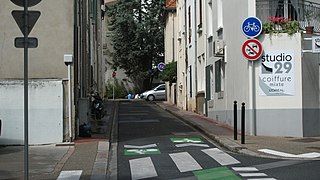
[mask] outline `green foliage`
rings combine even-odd
[[[118,79],[114,78],[116,79],[110,79],[107,81],[106,90],[106,95],[108,99],[112,99],[113,97],[113,86],[114,88],[114,95],[115,99],[121,98],[125,98],[125,97],[128,93],[125,88],[124,84],[123,83],[119,83]]]
[[[271,16],[269,21],[263,24],[263,33],[269,34],[271,35],[275,33],[286,33],[290,35],[299,32],[300,28],[299,26],[299,22],[294,20],[283,18],[285,17],[275,17]]]
[[[175,83],[177,79],[177,62],[175,61],[176,62],[171,62],[167,64],[166,63],[165,69],[161,72],[160,76],[161,80],[169,82],[170,86],[173,83]]]
[[[152,64],[158,64],[163,59],[164,49],[164,27],[163,18],[164,14],[163,10],[164,4],[164,0],[140,0],[136,1],[128,0],[119,0],[116,4],[110,7],[107,12],[110,22],[109,22],[111,34],[110,35],[113,50],[110,54],[112,58],[114,68],[119,68],[123,69],[128,77],[133,80],[138,82],[142,82],[153,78],[154,73],[150,73],[152,69]]]

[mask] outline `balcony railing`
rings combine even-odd
[[[263,22],[261,23],[266,22],[268,21],[270,16],[280,17],[282,16],[286,18],[291,18],[291,19],[299,21],[300,26],[303,30],[307,26],[313,26],[315,32],[320,32],[320,4],[308,1],[302,0],[256,0],[256,7],[257,17]]]

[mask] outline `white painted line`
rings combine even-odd
[[[147,123],[160,122],[159,120],[155,119],[152,119],[148,120],[127,120],[119,121],[119,123]]]
[[[131,172],[132,180],[136,180],[140,179],[156,177],[158,176],[152,161],[150,157],[145,157],[147,158],[142,158],[129,160]]]
[[[82,172],[82,170],[73,170],[71,171],[61,171],[59,177],[58,176],[57,180],[79,180],[81,176]]]
[[[148,145],[137,146],[135,145],[124,145],[124,148],[128,148],[139,149],[150,148],[157,147],[157,145],[155,144],[150,144]]]
[[[278,179],[272,178],[255,178],[251,179],[252,178],[246,180],[276,180]]]
[[[186,143],[182,144],[178,144],[174,146],[179,147],[185,147],[190,146],[205,147],[209,147],[209,145],[205,144],[201,144],[189,143]]]
[[[258,171],[258,169],[254,167],[232,167],[233,170],[236,171],[240,172],[241,170],[241,172],[246,171]]]
[[[236,164],[240,163],[240,162],[228,154],[224,152],[217,148],[210,148],[212,149],[209,149],[201,150],[208,155],[222,165],[222,166]]]
[[[311,153],[298,154],[298,155],[282,152],[274,150],[268,149],[259,149],[258,151],[278,156],[292,158],[316,158],[320,157],[320,153],[313,152]]]
[[[259,177],[268,176],[264,173],[239,173],[240,176],[245,177]]]
[[[202,168],[197,162],[189,153],[185,152],[180,152],[182,153],[177,153],[169,154],[169,155],[176,165],[180,172],[186,172],[191,171],[203,169]]]

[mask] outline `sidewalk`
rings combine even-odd
[[[320,160],[320,137],[292,138],[294,137],[277,137],[255,136],[245,135],[245,144],[241,144],[241,137],[239,133],[236,141],[234,138],[233,127],[220,123],[214,120],[204,116],[188,111],[183,110],[179,108],[175,105],[169,104],[166,102],[158,102],[157,104],[161,107],[179,118],[188,124],[200,131],[213,140],[221,146],[231,151],[236,152],[247,154],[255,156],[276,158],[293,159],[305,159]]]

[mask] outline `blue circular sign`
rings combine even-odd
[[[165,67],[166,64],[164,63],[159,63],[157,66],[157,67],[159,71],[163,71]]]
[[[260,20],[256,17],[249,17],[245,19],[242,24],[242,31],[244,35],[250,38],[253,38],[259,36],[262,31],[262,24]]]

